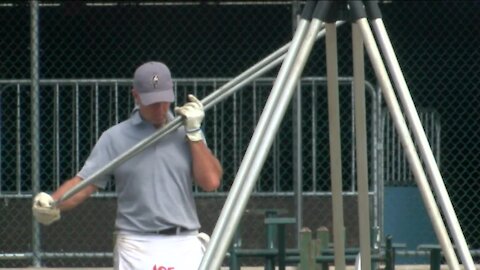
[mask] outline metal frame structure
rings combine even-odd
[[[450,200],[419,119],[418,114],[408,93],[408,89],[401,72],[381,19],[381,14],[377,1],[365,1],[365,8],[361,1],[308,1],[304,9],[290,48],[279,72],[278,76],[234,182],[232,188],[213,233],[212,238],[199,269],[204,270],[219,268],[240,219],[261,167],[268,152],[290,99],[313,46],[314,38],[321,25],[325,21],[327,64],[331,168],[335,262],[336,269],[345,269],[345,244],[343,230],[343,204],[341,194],[341,161],[339,119],[338,75],[336,45],[336,29],[334,25],[339,17],[339,9],[344,8],[351,12],[354,50],[354,74],[357,82],[363,81],[363,44],[365,46],[380,84],[388,108],[391,114],[429,215],[450,269],[461,269],[446,228],[430,187],[419,156],[396,97],[374,37],[367,20],[367,13],[372,22],[392,74],[399,88],[401,99],[425,163],[436,191],[438,202],[441,206],[465,269],[471,270],[476,269]],[[366,164],[359,159],[358,165],[359,193],[359,213],[361,268],[371,269],[370,242],[370,226],[368,222],[368,182],[366,178]],[[355,89],[356,96],[357,152],[359,157],[366,156],[364,99],[360,82]]]

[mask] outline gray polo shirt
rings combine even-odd
[[[189,229],[195,230],[200,228],[192,191],[193,180],[192,171],[192,159],[184,128],[180,127],[119,166],[109,174],[94,183],[100,188],[105,188],[109,180],[113,177],[118,198],[118,205],[115,226],[117,230],[143,233],[178,226],[182,226]],[[114,159],[150,135],[157,131],[153,126],[142,119],[138,110],[134,110],[130,118],[106,130],[100,137],[83,167],[77,175],[84,179],[89,177]],[[173,115],[169,112],[169,118],[173,120]]]

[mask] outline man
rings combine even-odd
[[[114,178],[118,200],[118,204],[115,225],[116,241],[114,253],[114,269],[163,269],[186,270],[197,269],[203,255],[202,245],[197,236],[200,226],[192,192],[192,184],[196,182],[204,191],[213,191],[219,187],[223,171],[219,162],[206,145],[201,127],[205,112],[201,103],[194,95],[189,95],[189,101],[184,106],[175,108],[175,112],[184,118],[184,127],[170,133],[143,151],[114,169],[110,174],[96,181],[56,207],[52,206],[64,193],[102,168],[111,161],[150,135],[174,118],[169,109],[174,100],[173,85],[169,69],[165,64],[158,62],[147,62],[135,70],[132,93],[137,105],[133,111],[130,118],[108,129],[102,134],[82,168],[75,177],[63,183],[51,196],[43,192],[34,197],[33,214],[38,221],[46,225],[60,219],[60,211],[71,209],[80,204],[99,188],[105,188],[110,178]]]

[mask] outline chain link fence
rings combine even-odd
[[[39,190],[50,192],[79,170],[100,133],[111,125],[127,118],[133,106],[130,90],[130,79],[136,66],[148,60],[161,60],[170,66],[175,82],[178,103],[183,103],[187,93],[193,93],[202,98],[291,40],[302,1],[226,2],[222,1],[146,2],[40,1],[38,10],[39,86],[38,166]],[[479,85],[478,60],[480,56],[479,1],[393,2],[381,4],[385,24],[424,125],[468,244],[473,249],[480,249],[477,199],[478,175],[478,108],[480,100],[477,96]],[[63,214],[62,221],[47,227],[32,225],[31,197],[36,187],[32,159],[32,146],[36,139],[33,131],[31,74],[31,15],[29,2],[0,2],[1,36],[0,67],[0,215],[4,217],[0,222],[0,267],[23,267],[38,264],[54,266],[110,267],[113,246],[113,223],[116,207],[113,185],[74,210]],[[263,247],[265,243],[263,219],[267,211],[274,209],[281,215],[301,217],[300,224],[314,229],[323,225],[331,229],[330,175],[324,41],[320,40],[314,47],[299,88],[287,112],[240,224],[241,239],[235,239],[244,247]],[[209,145],[223,163],[225,174],[221,188],[215,193],[195,192],[203,230],[211,234],[261,113],[278,70],[274,69],[210,110],[205,118],[205,130]],[[368,150],[372,222],[377,228],[382,226],[381,186],[415,186],[386,110],[383,106],[368,59],[366,63],[367,80]],[[345,25],[338,28],[341,104],[343,185],[348,246],[358,246],[358,230],[351,86],[352,65],[350,27]],[[287,245],[296,246],[296,227],[288,227]],[[301,179],[302,198],[296,198],[295,184]],[[260,264],[255,260],[245,259],[243,264]]]

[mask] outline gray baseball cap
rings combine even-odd
[[[142,105],[148,105],[159,102],[173,102],[174,100],[173,84],[169,68],[164,63],[151,61],[139,66],[136,70],[134,74],[133,86],[139,94]]]

